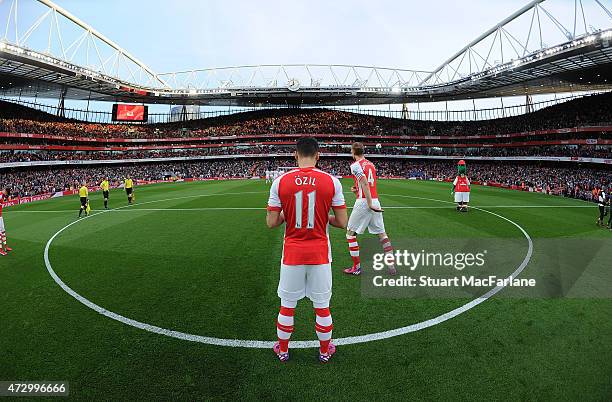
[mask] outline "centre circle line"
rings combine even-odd
[[[144,202],[95,213],[79,220],[73,221],[57,231],[46,243],[44,251],[44,259],[45,265],[51,277],[64,291],[81,303],[100,314],[119,322],[146,331],[182,340],[220,346],[252,348],[271,348],[276,341],[246,340],[211,337],[187,333],[168,329],[131,319],[106,309],[82,296],[67,285],[54,270],[49,258],[49,249],[54,240],[63,232],[74,225],[98,215],[131,207],[135,205],[140,205],[182,199],[215,196],[253,194],[263,192],[244,192],[242,193],[220,193],[178,197]],[[346,345],[363,343],[390,338],[414,332],[434,326],[453,318],[471,309],[487,300],[502,290],[506,285],[498,285],[480,296],[461,306],[438,316],[421,322],[390,330],[362,335],[334,339],[335,345]],[[490,214],[508,222],[518,228],[528,242],[528,250],[521,264],[506,279],[515,279],[527,266],[533,254],[533,242],[527,231],[514,221],[494,212],[478,207],[471,208]],[[319,341],[290,341],[290,348],[314,348],[319,347]],[[453,202],[422,197],[393,194],[386,194],[384,196],[410,198],[453,204]]]

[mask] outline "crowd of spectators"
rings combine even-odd
[[[303,134],[342,134],[368,136],[372,144],[379,135],[457,135],[496,134],[500,141],[507,141],[503,134],[528,131],[594,125],[612,125],[612,92],[582,98],[555,105],[527,115],[484,121],[450,122],[405,120],[325,109],[270,109],[177,123],[132,125],[89,123],[65,119],[0,101],[0,131],[98,138],[130,138],[147,139],[236,135]],[[137,164],[73,166],[18,169],[4,169],[0,177],[1,184],[13,189],[14,195],[25,196],[71,189],[84,179],[92,186],[106,176],[117,182],[128,174],[140,180],[154,180],[172,177],[187,178],[219,178],[263,176],[265,171],[294,165],[295,161],[289,157],[269,158],[227,159]],[[368,154],[446,156],[447,160],[397,159],[377,159],[376,163],[380,176],[411,177],[426,179],[447,179],[455,174],[454,159],[472,156],[559,156],[611,158],[610,148],[602,145],[456,148],[429,146],[394,147],[385,146],[368,149]],[[612,183],[612,176],[609,166],[589,167],[573,164],[547,165],[531,162],[509,163],[469,162],[469,176],[475,181],[537,189],[566,196],[588,199],[595,187],[609,187]],[[0,163],[64,160],[132,159],[287,153],[292,153],[294,148],[283,145],[253,145],[236,143],[231,146],[196,148],[146,150],[142,149],[121,152],[99,151],[0,151]],[[321,158],[320,167],[335,175],[349,175],[349,158],[328,157]],[[322,153],[349,153],[349,145],[331,139],[321,140]],[[593,133],[598,138],[606,137],[608,133]],[[6,143],[15,144],[15,139],[7,139]]]
[[[242,146],[176,149],[118,151],[8,151],[0,152],[0,163],[23,162],[55,161],[59,160],[66,161],[136,159],[167,158],[188,157],[192,158],[210,156],[237,155],[270,154],[293,154],[293,146],[259,145]],[[611,147],[588,146],[515,147],[475,148],[410,147],[369,147],[369,154],[392,155],[406,155],[441,156],[457,158],[473,156],[492,157],[515,157],[526,156],[607,158],[612,158]],[[350,153],[350,145],[335,145],[327,146],[323,145],[321,149],[322,153]]]
[[[437,135],[501,134],[592,125],[612,124],[612,93],[605,93],[581,98],[554,105],[526,115],[481,121],[452,122],[399,119],[325,109],[268,109],[176,123],[130,125],[124,124],[104,124],[81,122],[64,119],[38,112],[29,115],[12,111],[0,112],[0,131],[103,138],[152,138],[195,137],[258,134],[318,134],[327,133],[377,136],[386,134]],[[6,102],[0,102],[3,109]]]
[[[207,179],[214,178],[248,178],[265,175],[265,171],[295,166],[296,161],[288,157],[262,160],[224,160],[208,161],[95,166],[75,168],[66,167],[27,169],[13,169],[2,173],[2,185],[11,188],[14,196],[26,196],[72,189],[84,181],[93,186],[97,184],[105,177],[109,177],[113,183],[119,184],[124,177],[129,176],[141,181],[183,178]],[[590,200],[594,188],[612,188],[612,170],[608,167],[600,168],[566,164],[562,166],[531,163],[506,163],[468,162],[468,175],[472,181],[489,184],[494,183],[528,189],[538,189],[549,193]],[[456,172],[456,161],[425,161],[376,159],[375,163],[380,177],[392,177],[442,180],[454,178]],[[320,158],[319,167],[332,174],[342,176],[350,175],[348,158]]]
[[[471,148],[446,148],[426,147],[411,150],[407,153],[416,155],[465,157],[470,156],[493,157],[515,157],[526,156],[549,157],[572,157],[595,158],[602,158],[607,159],[612,158],[612,147],[599,147],[589,145],[585,146],[541,146],[519,147]],[[397,155],[391,150],[390,154]],[[382,153],[387,154],[386,150]]]
[[[592,201],[593,189],[612,188],[612,169],[608,166],[599,167],[595,166],[586,167],[582,165],[568,164],[558,165],[531,163],[504,163],[472,162],[468,161],[468,175],[471,181],[490,184],[494,183],[504,186],[543,191],[547,193]],[[454,161],[427,161],[419,162],[411,161],[392,164],[394,176],[398,173],[402,176],[424,179],[435,179],[442,180],[454,177],[456,173],[456,165]]]
[[[109,178],[113,186],[118,186],[126,176],[130,176],[138,181],[146,181],[183,178],[219,178],[248,177],[257,173],[253,161],[237,160],[229,161],[205,161],[194,163],[172,163],[117,165],[112,165],[72,168],[64,167],[21,170],[11,170],[2,174],[2,186],[10,188],[12,197],[21,197],[47,193],[53,193],[77,188],[84,182],[93,187],[97,185],[105,178]]]

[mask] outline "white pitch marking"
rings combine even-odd
[[[21,210],[15,211],[10,210],[5,212],[10,214],[15,213],[70,213],[74,214],[76,212],[73,210]]]
[[[203,211],[226,210],[262,210],[260,211],[266,210],[266,208],[258,207],[212,207],[208,208],[204,207],[202,208],[137,208],[118,210],[113,210],[113,212],[125,212],[148,211],[182,211],[180,212],[189,211]]]
[[[483,206],[476,206],[479,208],[592,208],[592,205],[495,205],[489,206],[485,205]]]
[[[198,211],[221,210],[265,210],[265,207],[205,207],[203,208],[134,208],[127,210],[120,208],[108,210],[112,212],[150,211]],[[489,205],[485,206],[469,206],[472,208],[476,208],[480,209],[485,208],[505,208],[509,209],[518,208],[516,209],[525,208],[592,208],[592,206],[587,205],[565,206],[561,205],[557,206],[553,205]],[[393,209],[449,209],[449,207],[443,206],[385,206],[384,210]],[[8,213],[74,213],[74,210],[19,210],[17,211],[8,211]],[[132,207],[144,204],[144,203],[131,205]],[[348,206],[347,209],[352,209],[353,207]],[[121,208],[125,208],[128,206],[120,207]],[[447,202],[455,204],[449,201]]]
[[[183,196],[165,199],[149,201],[141,202],[135,204],[127,205],[107,210],[102,210],[99,212],[107,212],[120,210],[131,207],[153,203],[169,201],[192,198],[196,198],[216,196],[223,195],[236,195],[253,194],[270,193],[267,191],[258,191],[256,192],[243,192],[221,193],[203,194],[199,195]],[[19,210],[15,211],[9,210],[5,212],[14,213],[68,213],[66,212],[74,213],[74,210],[38,210],[40,211],[32,210]]]
[[[131,206],[124,206],[113,210],[103,211],[88,216],[83,219],[74,221],[57,231],[47,242],[44,251],[44,259],[47,270],[56,283],[66,292],[80,302],[95,311],[107,317],[139,329],[179,339],[195,342],[222,346],[254,348],[272,348],[274,341],[228,339],[202,336],[167,329],[145,323],[128,318],[108,310],[94,303],[82,296],[65,284],[52,268],[49,257],[49,249],[54,239],[65,230],[78,223],[104,213],[126,208]],[[496,286],[483,295],[467,303],[444,314],[422,322],[391,330],[358,336],[334,339],[334,343],[338,345],[356,344],[389,338],[421,330],[441,323],[457,316],[469,310],[485,301],[502,290],[506,286]],[[533,251],[533,242],[528,233],[517,223],[499,214],[476,207],[471,207],[500,218],[512,224],[519,229],[528,241],[528,251],[521,264],[508,278],[513,279],[521,273],[530,261]],[[290,341],[290,348],[312,348],[319,347],[319,341]],[[390,196],[395,196],[409,198],[421,199],[454,204],[453,202],[412,196],[386,194]],[[150,201],[148,203],[168,201],[173,199]],[[176,199],[185,198],[194,198],[192,197],[179,197]],[[228,195],[220,193],[210,195]]]
[[[204,207],[200,208],[133,208],[129,210],[115,210],[118,212],[145,211],[193,211],[226,210],[265,210],[265,207]],[[569,208],[592,208],[592,206],[537,206],[539,205],[529,206],[498,205],[500,206],[471,206],[472,209],[491,208]],[[383,210],[394,209],[449,209],[449,206],[385,206]],[[348,210],[354,207],[348,206]]]

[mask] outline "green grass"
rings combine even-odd
[[[325,367],[317,362],[314,349],[294,350],[289,363],[280,365],[270,350],[231,348],[189,342],[143,331],[104,317],[70,297],[50,277],[43,260],[44,245],[54,233],[76,219],[79,198],[68,197],[5,209],[4,217],[13,253],[0,259],[0,380],[68,380],[74,399],[157,399],[400,400],[415,399],[608,400],[612,399],[612,300],[608,298],[504,298],[505,291],[456,318],[421,331],[381,341],[339,347],[337,356]],[[74,290],[100,306],[130,318],[174,330],[213,337],[265,340],[274,340],[278,301],[276,293],[283,230],[267,230],[264,210],[209,210],[216,207],[264,207],[269,186],[257,180],[153,185],[137,189],[137,205],[92,216],[70,227],[56,238],[49,252],[54,271]],[[337,338],[391,329],[426,320],[466,303],[465,299],[371,299],[362,296],[359,279],[343,276],[340,269],[350,264],[343,231],[332,229],[334,284],[332,310]],[[594,226],[596,208],[527,208],[523,206],[586,206],[582,201],[477,186],[472,193],[472,204],[499,213],[521,225],[534,238],[535,254],[523,275],[538,275],[544,255],[537,246],[547,239],[612,239],[612,234]],[[448,209],[386,209],[385,222],[391,238],[444,238],[457,237],[522,239],[521,233],[511,224],[480,210],[458,215],[450,203]],[[382,206],[446,206],[435,200],[450,200],[449,184],[397,180],[379,181]],[[309,302],[302,301],[296,312],[295,340],[314,340],[313,315]],[[110,208],[124,207],[126,199],[122,191],[111,191]],[[101,194],[91,195],[94,211],[102,207]],[[592,274],[592,281],[611,278]]]

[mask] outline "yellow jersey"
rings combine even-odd
[[[79,190],[79,196],[82,198],[88,197],[88,190],[86,186],[81,186]]]
[[[109,191],[109,182],[106,180],[105,180],[101,182],[100,186],[103,191]]]
[[[124,184],[126,189],[128,188],[132,188],[133,186],[133,180],[131,179],[125,179]]]

